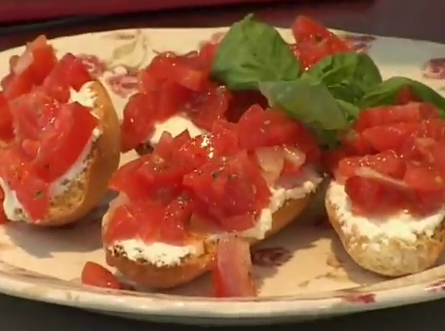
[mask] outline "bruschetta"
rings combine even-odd
[[[69,52],[57,60],[53,48],[47,43],[46,38],[42,36],[27,45],[23,55],[11,58],[11,72],[2,81],[2,111],[8,121],[2,121],[1,136],[4,145],[0,152],[0,185],[3,193],[2,204],[4,215],[9,221],[21,221],[40,226],[59,226],[76,221],[97,205],[107,190],[107,183],[112,174],[118,168],[120,156],[119,122],[112,103],[106,90],[100,82],[92,78],[81,60]]]
[[[445,131],[445,121],[439,117],[437,109],[430,104],[412,102],[405,105],[376,107],[362,110],[353,127],[354,134],[343,148],[343,155],[335,168],[335,178],[328,187],[325,202],[330,222],[340,238],[345,249],[358,265],[373,272],[386,276],[400,276],[420,272],[434,265],[442,251],[444,243],[445,209],[445,176],[443,158]]]
[[[157,144],[163,132],[166,131],[175,136],[186,130],[193,137],[210,132],[214,121],[221,118],[236,122],[244,111],[250,106],[257,103],[264,107],[268,105],[266,99],[258,90],[240,91],[230,90],[223,84],[211,78],[210,73],[213,57],[217,43],[217,39],[203,44],[199,50],[195,50],[185,54],[176,54],[172,52],[161,52],[153,58],[147,67],[143,68],[139,74],[139,91],[131,96],[124,108],[123,113],[121,144],[122,153],[134,149],[141,155],[152,151],[155,144]]]
[[[175,137],[165,131],[153,152],[127,163],[114,174],[109,186],[120,194],[111,204],[103,220],[103,240],[108,262],[126,276],[139,284],[154,288],[169,288],[185,283],[209,270],[211,262],[214,258],[218,240],[228,235],[238,236],[252,244],[269,236],[285,227],[301,213],[322,180],[322,176],[317,171],[319,151],[312,134],[296,121],[287,117],[282,111],[271,109],[264,110],[255,104],[241,118],[237,124],[221,120],[215,121],[211,132],[191,138],[187,130]]]

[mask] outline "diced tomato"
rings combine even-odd
[[[4,198],[5,198],[3,189],[0,186],[0,224],[4,224],[8,222],[8,220],[5,213],[3,208],[3,204]]]
[[[12,124],[12,117],[9,106],[8,102],[4,96],[2,91],[1,93],[0,91],[0,140],[7,142],[11,140],[14,136],[14,134]]]
[[[356,176],[350,176],[345,183],[345,191],[351,200],[352,202],[354,212],[367,215],[371,214],[388,213],[394,212],[400,210],[403,206],[405,195],[402,188],[399,187],[374,178],[367,178]]]
[[[381,153],[369,155],[343,158],[338,165],[338,174],[343,178],[348,178],[357,175],[357,170],[364,167],[372,169],[381,174],[396,178],[402,178],[405,171],[405,164],[394,151],[386,151]]]
[[[52,45],[47,44],[47,40],[45,36],[41,35],[32,42],[27,45],[27,49],[32,53],[33,62],[32,67],[33,80],[36,85],[40,85],[48,74],[49,74],[54,67],[57,60]]]
[[[185,176],[183,180],[184,185],[190,188],[194,193],[208,208],[209,213],[218,219],[225,230],[230,231],[237,231],[252,227],[255,222],[255,213],[266,205],[270,194],[269,190],[257,167],[249,158],[246,153],[242,153],[222,158],[214,158],[193,172]],[[237,216],[248,215],[240,217]]]
[[[350,48],[345,41],[342,40],[333,33],[327,30],[325,27],[309,18],[301,15],[297,17],[292,26],[292,32],[296,41],[296,44],[290,47],[299,60],[303,68],[306,69],[328,55],[340,52],[345,52],[350,51]]]
[[[417,214],[424,215],[432,212],[433,211],[437,210],[443,206],[445,199],[445,192],[442,188],[441,190],[426,191],[412,190],[409,194],[409,198],[410,202],[409,209],[412,213]]]
[[[212,279],[214,291],[216,297],[245,297],[256,296],[256,290],[252,274],[252,268],[249,244],[241,239],[234,237],[230,237],[219,240],[216,256],[212,269]]]
[[[160,82],[168,80],[194,91],[199,91],[205,83],[207,79],[207,73],[199,67],[200,63],[199,62],[198,53],[180,56],[170,52],[159,53],[142,72],[140,77],[141,85],[143,91],[149,91],[158,90],[157,86]]]
[[[424,165],[420,165],[409,162],[407,165],[406,172],[404,176],[404,180],[408,185],[414,189],[425,191],[435,191],[445,189],[445,180],[438,171],[438,170],[428,166]]]
[[[373,147],[373,149],[380,152],[388,150],[398,150],[402,147],[404,143],[412,133],[416,131],[419,127],[419,123],[399,123],[395,124],[376,126],[366,129],[361,134],[366,141]]]
[[[354,124],[354,128],[359,132],[371,127],[381,125],[385,125],[401,123],[417,123],[424,119],[437,118],[439,115],[437,110],[433,105],[425,103],[416,103],[412,102],[408,104],[397,106],[381,106],[365,109],[360,112],[358,118]]]
[[[441,189],[428,190],[418,189],[407,186],[401,186],[388,182],[374,178],[366,178],[355,176],[349,178],[345,184],[345,190],[352,202],[354,212],[367,215],[376,214],[387,214],[397,212],[406,209],[411,213],[417,215],[424,215],[443,206],[443,202],[445,197],[445,191]]]
[[[29,92],[34,85],[40,85],[53,68],[56,62],[56,58],[52,46],[47,44],[46,36],[39,36],[33,41],[27,44],[26,49],[20,56],[11,58],[10,65],[11,73],[2,81],[2,85],[6,97],[11,100],[19,96]]]
[[[152,129],[155,119],[152,113],[156,112],[154,102],[148,94],[138,93],[131,96],[123,111],[123,121],[121,125],[121,150],[124,152],[131,150],[148,137],[149,134]]]
[[[92,78],[82,60],[70,53],[67,53],[57,62],[53,69],[45,79],[42,87],[47,94],[61,102],[67,102],[69,98],[69,89],[72,88],[77,91],[86,83],[92,80]]]
[[[212,156],[220,156],[225,155],[234,154],[240,150],[239,146],[238,133],[238,129],[236,124],[228,122],[222,119],[219,119],[214,122],[212,126],[212,130],[211,142],[213,150]]]
[[[117,206],[109,217],[108,222],[103,233],[103,241],[105,245],[110,245],[114,242],[118,240],[132,239],[138,235],[140,230],[141,224],[143,220],[138,209],[135,206],[135,204],[122,204],[124,205]]]
[[[41,147],[38,154],[32,164],[37,174],[46,181],[50,182],[56,179],[66,172],[69,168],[77,159],[85,147],[98,123],[98,119],[92,115],[89,109],[77,103],[67,104],[62,106],[58,115],[54,120],[54,126],[51,133],[41,135]]]
[[[396,97],[395,103],[401,105],[403,105],[412,102],[421,102],[421,100],[419,99],[408,85],[405,85],[400,88]]]
[[[183,244],[187,237],[186,228],[187,224],[188,224],[193,211],[193,206],[192,202],[190,198],[183,194],[179,196],[168,205],[165,210],[163,219],[161,224],[160,233],[161,241],[172,244]]]
[[[436,141],[445,140],[445,121],[441,120],[443,119],[431,119],[425,120],[421,122],[419,128],[416,133],[416,137],[423,138],[430,138],[436,140]]]
[[[201,62],[204,68],[206,68],[206,71],[209,72],[213,61],[216,50],[218,44],[216,43],[210,42],[206,42],[200,47],[199,54],[199,59]]]
[[[82,270],[81,276],[81,280],[82,284],[88,285],[105,288],[117,289],[121,289],[122,286],[117,278],[108,270],[102,266],[93,262],[89,261],[85,263],[85,264]]]
[[[240,146],[245,149],[252,150],[262,146],[272,146],[284,144],[296,145],[307,154],[307,150],[314,149],[318,151],[315,142],[304,127],[298,122],[289,118],[281,111],[273,109],[263,110],[259,105],[254,105],[242,116],[238,123],[238,133]]]
[[[164,131],[161,136],[158,142],[155,146],[153,152],[154,153],[164,158],[168,159],[172,157],[174,152],[177,152],[184,144],[189,143],[192,139],[188,131],[189,130],[185,130],[174,138],[168,131]]]
[[[353,155],[364,155],[375,152],[369,142],[362,134],[355,131],[356,130],[351,130],[343,137],[342,144],[342,148],[349,153]]]
[[[186,113],[190,116],[193,122],[198,126],[207,130],[211,130],[214,121],[223,117],[228,108],[230,99],[230,92],[223,86],[218,86],[215,84],[209,84],[208,88],[204,91],[198,93],[186,104],[185,109]]]
[[[18,97],[31,91],[34,84],[32,78],[30,71],[26,71],[20,74],[11,76],[11,78],[4,82],[3,86],[4,90],[4,95],[8,100],[12,100]]]

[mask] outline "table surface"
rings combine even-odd
[[[262,19],[277,26],[288,27],[296,15],[303,13],[313,17],[330,27],[358,32],[429,40],[445,43],[445,24],[443,16],[445,12],[445,1],[437,0],[349,0],[335,0],[331,1],[313,0],[298,0],[280,3],[203,8],[183,9],[178,10],[106,17],[93,17],[59,20],[55,22],[43,22],[24,25],[14,24],[0,26],[0,50],[20,45],[32,38],[37,34],[44,33],[49,37],[93,31],[132,27],[201,27],[229,25],[249,12],[254,12]],[[170,330],[181,327],[131,321],[90,313],[75,309],[29,301],[0,295],[0,327],[2,331],[43,330],[61,330],[65,331],[82,330],[105,330],[109,331],[132,330]],[[358,314],[314,322],[308,322],[297,325],[284,325],[273,328],[284,330],[299,327],[305,330],[345,329],[376,330],[388,330],[392,329],[417,330],[424,328],[433,331],[443,329],[441,317],[445,307],[445,299],[433,302]],[[272,327],[260,327],[265,330]],[[129,2],[138,0],[121,0]]]

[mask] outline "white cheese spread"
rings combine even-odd
[[[405,211],[401,211],[395,214],[389,216],[375,217],[365,217],[353,213],[351,207],[351,202],[344,189],[344,185],[334,182],[330,184],[328,193],[329,199],[333,205],[337,207],[337,214],[342,226],[342,231],[346,233],[350,233],[354,231],[358,234],[369,238],[370,240],[388,238],[399,238],[408,241],[415,242],[417,239],[416,234],[421,234],[429,236],[433,235],[434,231],[441,222],[445,216],[445,207],[431,214],[421,217],[416,217]]]

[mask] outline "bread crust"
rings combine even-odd
[[[180,264],[172,266],[157,266],[143,259],[136,261],[130,260],[119,246],[105,247],[108,264],[117,268],[124,276],[140,285],[155,289],[165,289],[174,287],[188,282],[208,271],[215,256],[217,243],[217,239],[207,239],[202,240],[203,247],[202,254],[198,256],[188,256],[182,260]],[[273,235],[290,223],[303,211],[310,201],[313,194],[309,194],[300,199],[289,200],[278,210],[273,214],[272,225],[271,229],[266,233],[266,237]],[[107,227],[108,213],[103,217],[103,230]],[[249,240],[250,244],[254,244],[259,241],[256,239]]]
[[[433,266],[439,257],[444,245],[445,223],[443,219],[434,230],[432,235],[425,233],[415,233],[416,239],[411,241],[402,238],[386,236],[380,236],[372,239],[362,233],[355,227],[349,234],[343,230],[343,221],[339,215],[338,208],[330,198],[330,191],[328,187],[325,199],[325,204],[329,220],[339,237],[343,246],[347,252],[356,263],[363,268],[383,276],[396,277],[420,272]]]
[[[64,193],[58,196],[51,198],[50,205],[47,212],[43,218],[36,222],[27,218],[23,213],[20,215],[22,220],[33,225],[45,227],[56,227],[77,221],[94,208],[107,190],[108,181],[114,171],[118,168],[120,159],[120,131],[118,118],[111,100],[104,86],[98,81],[93,81],[89,87],[95,96],[94,106],[92,110],[95,115],[99,118],[99,124],[98,129],[101,129],[101,134],[97,140],[92,144],[91,150],[87,158],[87,165],[82,173],[74,180],[70,183]]]

